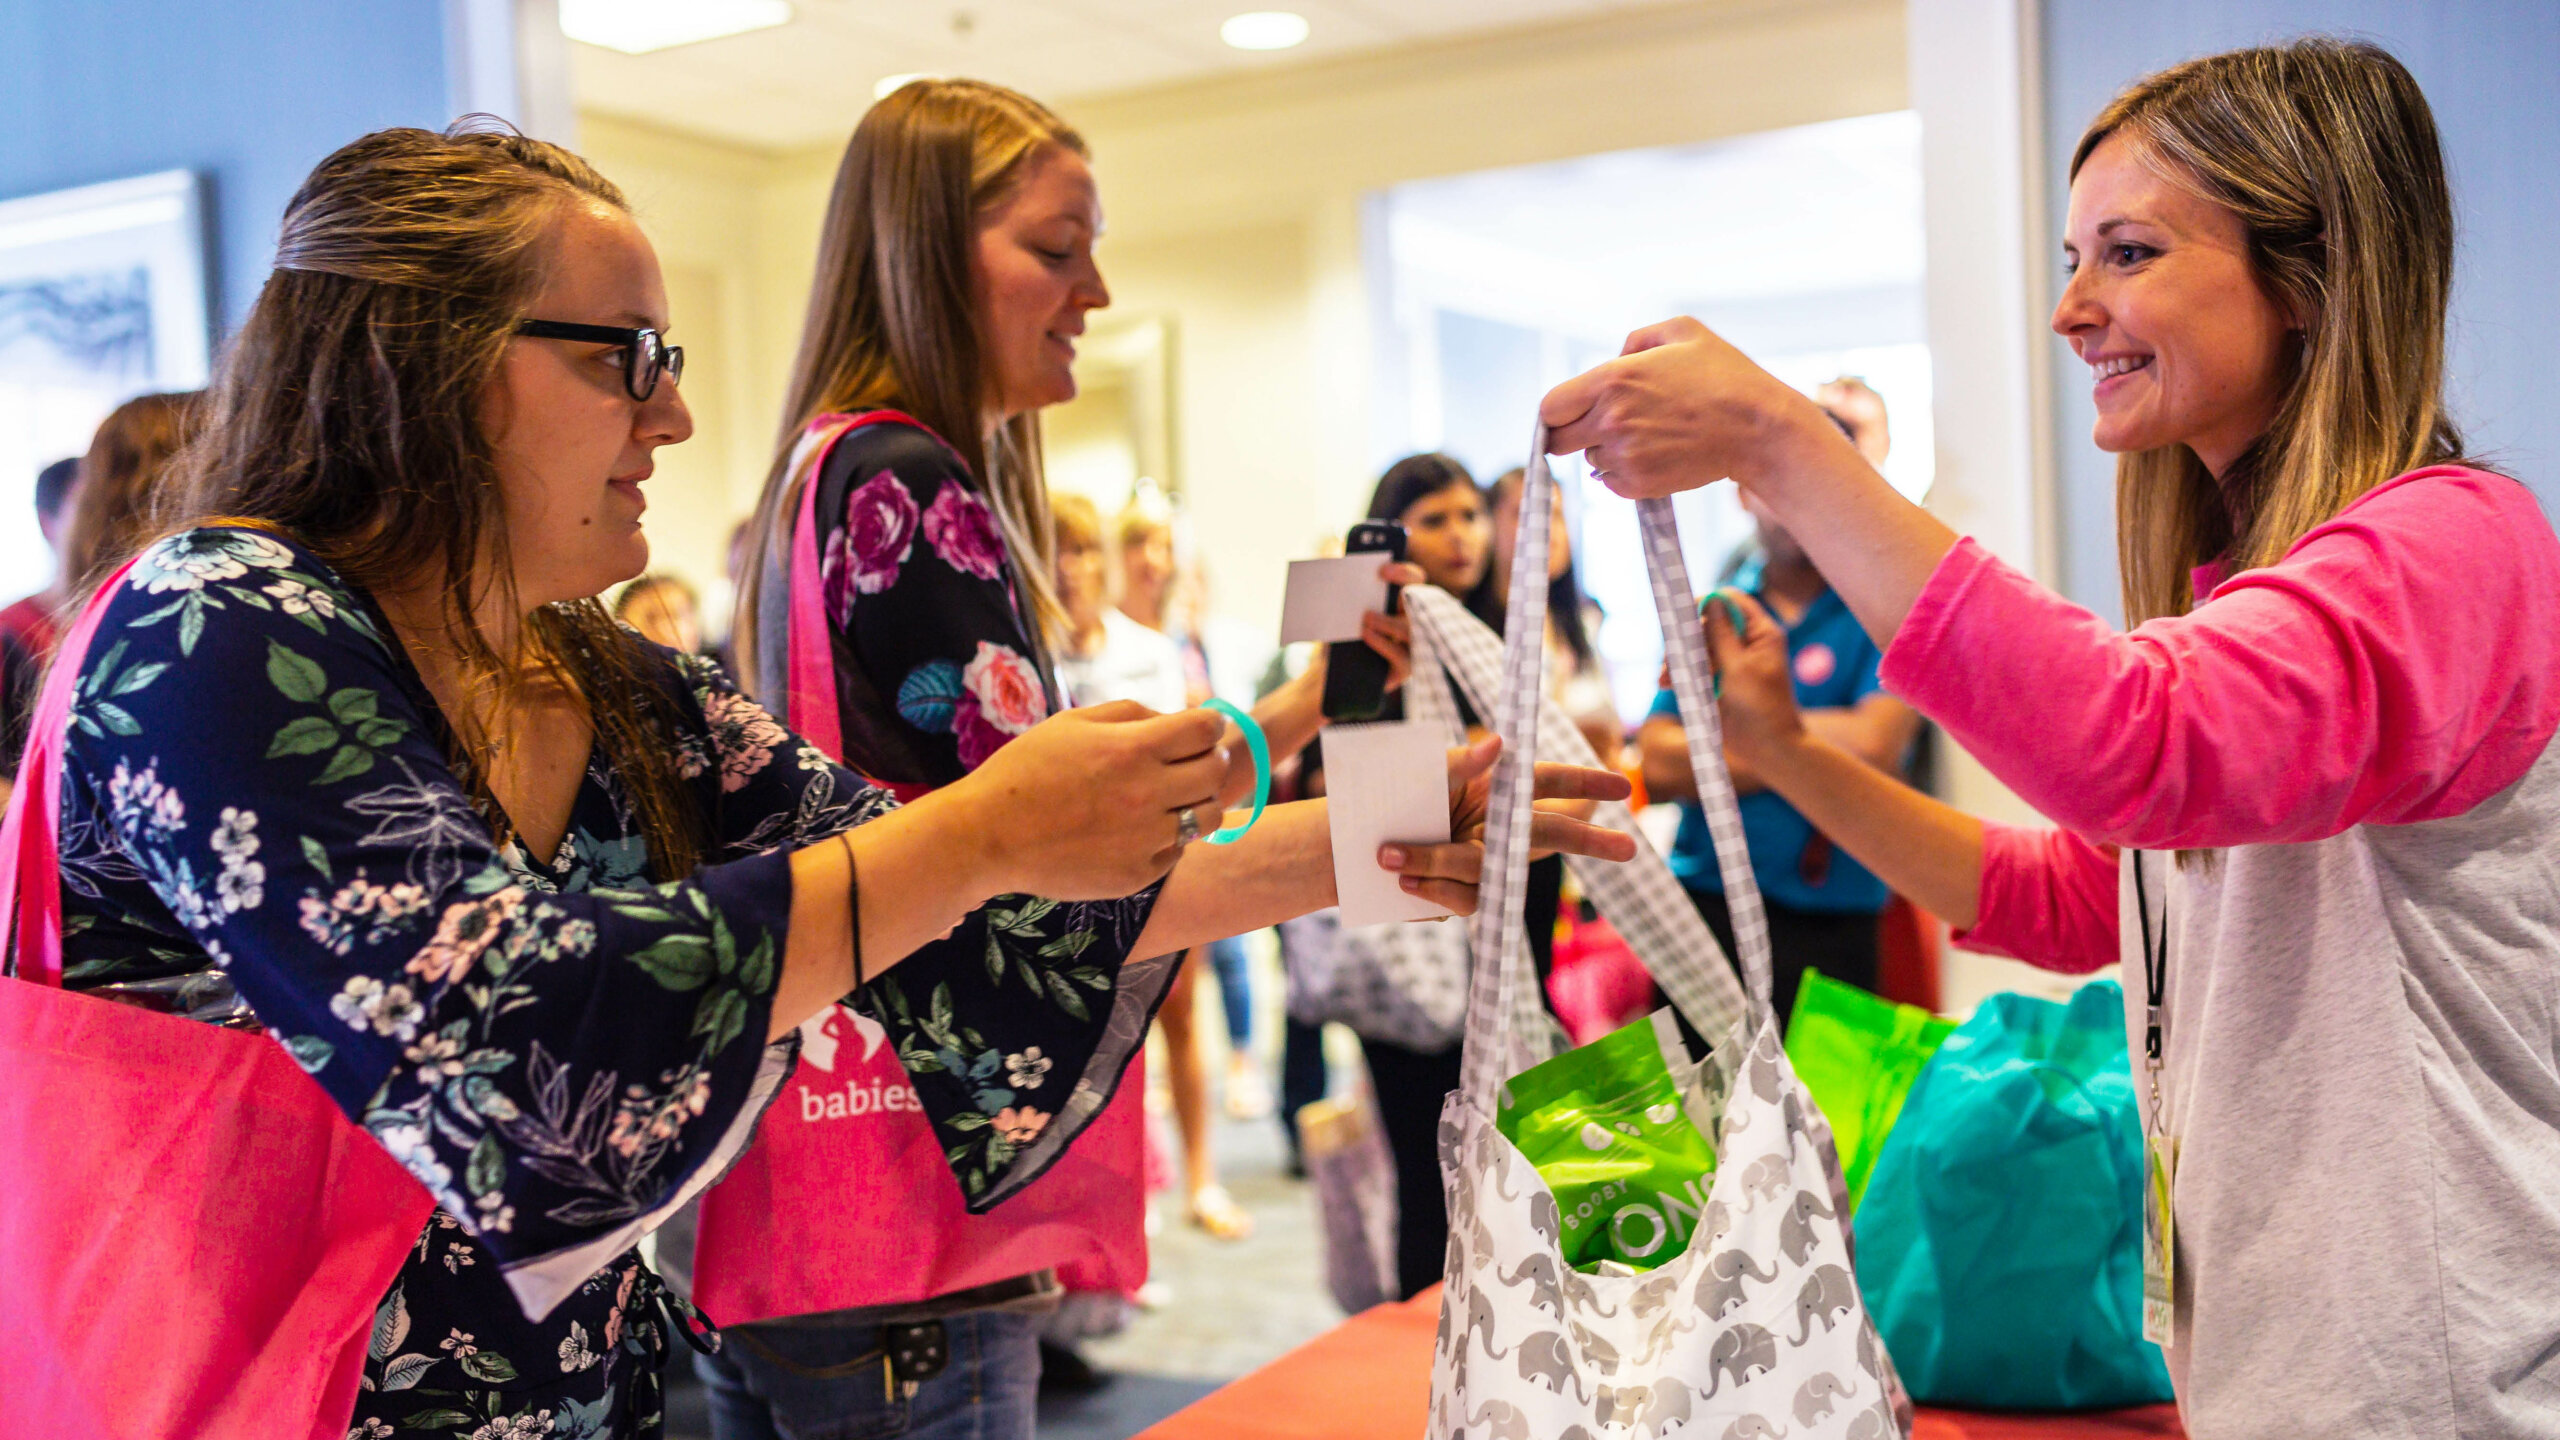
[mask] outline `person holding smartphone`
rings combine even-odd
[[[2098,446],[2115,453],[2126,634],[2033,582],[1895,493],[1816,408],[1693,320],[1655,326],[1544,401],[1557,450],[1582,450],[1617,492],[1655,497],[1729,475],[1796,536],[1883,651],[1883,680],[2061,828],[1990,825],[1912,791],[1806,724],[1794,707],[1778,624],[1747,600],[1745,634],[1710,610],[1728,744],[1762,780],[1890,883],[1956,924],[1966,942],[2079,973],[2121,960],[2154,1226],[2169,1240],[2145,1279],[2191,1435],[2552,1436],[2560,1427],[2560,901],[2560,541],[2527,487],[2470,461],[2446,407],[2444,335],[2456,253],[2450,188],[2429,104],[2405,67],[2375,45],[2311,38],[2198,59],[2135,82],[2095,117],[2072,154],[2065,285],[2051,323],[2089,367]]]

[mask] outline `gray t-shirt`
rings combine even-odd
[[[2235,846],[2202,867],[2176,868],[2165,853],[2128,854],[2121,865],[2120,930],[2137,1085],[2142,1084],[2143,960],[2131,866],[2142,863],[2155,927],[2168,906],[2163,1085],[2166,1131],[2178,1137],[2176,1339],[2166,1353],[2193,1437],[2560,1437],[2560,850],[2560,739],[2520,779],[2462,815],[2402,825],[2363,824],[2320,842]]]

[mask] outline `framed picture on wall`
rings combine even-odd
[[[85,451],[95,427],[114,406],[138,394],[200,388],[210,374],[211,322],[203,183],[195,172],[176,170],[0,201],[0,576],[13,595],[47,584],[54,564],[35,525],[31,502],[35,473],[51,461]]]
[[[1047,480],[1051,487],[1088,495],[1108,515],[1116,514],[1145,482],[1178,501],[1184,490],[1176,446],[1174,358],[1174,320],[1167,314],[1096,318],[1080,343],[1074,369],[1079,394],[1073,400],[1046,409],[1042,415]]]

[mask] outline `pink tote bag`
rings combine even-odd
[[[1142,1083],[1135,1065],[1109,1104],[1042,1177],[986,1215],[970,1215],[934,1132],[882,1028],[841,1004],[803,1028],[802,1062],[762,1122],[757,1142],[702,1202],[695,1260],[695,1301],[716,1323],[733,1324],[857,1307],[912,1303],[1053,1267],[1069,1290],[1129,1291],[1145,1280]],[[842,756],[842,736],[816,534],[816,481],[835,442],[860,425],[894,422],[933,432],[905,414],[885,411],[819,417],[804,438],[790,574],[786,724],[832,756]],[[906,800],[921,791],[891,786]]]
[[[296,1437],[337,1440],[346,1433],[376,1307],[434,1208],[429,1196],[270,1039],[63,991],[58,840],[60,758],[78,667],[122,570],[89,603],[64,644],[41,694],[17,788],[0,828],[0,932],[17,954],[19,977],[0,980],[0,1436],[8,1440]]]

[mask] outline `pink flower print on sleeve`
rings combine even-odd
[[[1003,574],[1004,543],[994,517],[984,501],[956,479],[946,481],[923,516],[923,530],[935,553],[956,570],[982,580],[995,581]]]
[[[838,625],[848,624],[856,595],[881,593],[893,585],[910,554],[919,519],[917,505],[902,481],[885,469],[849,493],[844,524],[829,535],[821,564],[823,593],[831,619]]]
[[[743,788],[754,775],[764,769],[777,749],[790,740],[789,732],[764,709],[742,695],[720,691],[705,698],[704,711],[720,766],[723,793],[733,793]],[[700,756],[689,756],[683,767],[689,779],[708,767]]]
[[[522,887],[508,886],[482,900],[457,903],[445,909],[434,937],[412,957],[404,969],[430,985],[459,982],[514,920],[526,897]]]
[[[975,656],[961,672],[963,693],[955,709],[953,726],[961,763],[974,769],[1010,739],[1047,717],[1046,693],[1036,670],[1023,656],[1005,646],[981,640]]]

